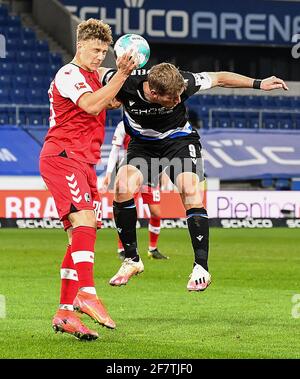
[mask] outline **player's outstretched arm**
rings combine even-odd
[[[274,76],[260,80],[241,75],[236,73],[228,72],[210,72],[208,73],[211,78],[212,82],[212,87],[221,86],[219,87],[238,88],[251,88],[260,89],[266,91],[277,89],[281,89],[288,90],[286,83],[281,79]]]

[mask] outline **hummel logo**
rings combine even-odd
[[[202,235],[200,235],[196,237],[201,243],[201,239],[202,240],[204,236]]]
[[[197,158],[191,158],[192,161],[196,166],[197,162]]]
[[[135,104],[135,101],[133,101],[129,100],[129,105],[131,106]]]
[[[122,228],[117,228],[118,233],[121,233],[122,232]]]

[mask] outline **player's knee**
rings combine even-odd
[[[94,211],[90,210],[83,210],[76,212],[72,213],[69,215],[69,219],[72,224],[73,228],[81,226],[86,226],[96,228],[97,224],[95,215]]]

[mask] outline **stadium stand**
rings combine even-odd
[[[0,59],[0,118],[1,140],[10,126],[15,132],[14,125],[18,126],[22,132],[19,136],[25,144],[31,138],[35,146],[41,146],[48,128],[49,108],[47,91],[50,83],[58,69],[65,63],[64,57],[59,53],[51,49],[49,41],[38,36],[34,28],[24,24],[22,17],[10,13],[8,7],[0,2],[0,33],[6,37],[6,59]],[[188,99],[187,104],[191,122],[196,128],[207,130],[211,129],[262,130],[289,130],[293,131],[300,130],[300,97],[293,94],[289,96],[276,95],[270,96],[260,92],[253,94],[243,95],[243,91],[232,94],[208,93],[201,93]],[[278,176],[277,178],[265,178],[260,181],[261,188],[286,189],[299,187],[299,182]],[[122,111],[118,109],[107,111],[106,127],[113,130],[122,116]]]

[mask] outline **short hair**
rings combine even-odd
[[[150,90],[154,90],[160,95],[167,95],[176,96],[181,90],[185,88],[185,84],[184,79],[177,68],[173,64],[167,63],[161,63],[156,65],[151,68],[148,74],[148,82]]]
[[[97,39],[109,44],[109,46],[113,42],[111,29],[109,25],[105,23],[101,20],[91,18],[89,19],[81,22],[77,27],[77,42],[89,40],[93,39]]]

